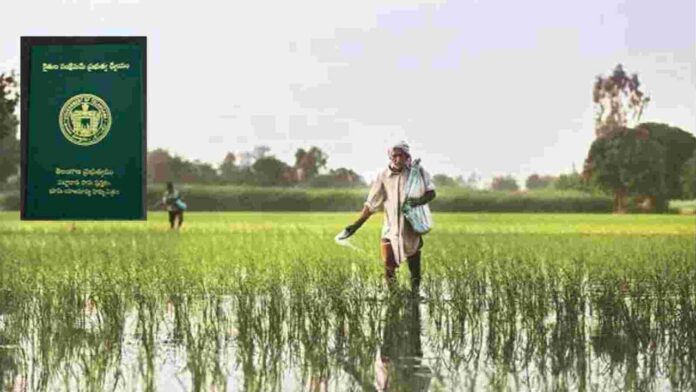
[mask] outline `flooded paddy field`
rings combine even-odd
[[[0,218],[0,390],[52,391],[57,390],[267,391],[272,390],[350,391],[369,390],[412,391],[492,390],[537,391],[693,390],[696,386],[696,229],[692,216],[558,214],[436,214],[436,229],[424,237],[423,280],[419,294],[410,291],[408,267],[400,267],[398,289],[385,289],[379,251],[380,220],[375,217],[343,247],[333,238],[356,214],[330,213],[188,213],[182,232],[169,232],[165,214],[152,213],[147,222],[20,222],[16,213],[1,213]]]

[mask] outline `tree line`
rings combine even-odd
[[[234,154],[228,152],[216,170],[213,165],[196,160],[190,161],[161,149],[148,152],[147,163],[148,181],[155,183],[173,181],[186,183],[227,184],[258,186],[301,186],[330,188],[363,187],[367,183],[355,172],[349,168],[327,169],[328,155],[315,145],[308,149],[300,148],[295,152],[295,162],[291,165],[270,154],[270,148],[266,146],[257,146],[251,151]]]

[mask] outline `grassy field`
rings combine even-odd
[[[400,289],[391,293],[384,289],[377,245],[382,218],[375,217],[350,240],[351,246],[339,246],[332,238],[357,216],[343,213],[187,213],[182,232],[170,232],[164,213],[151,213],[148,222],[19,222],[17,213],[0,213],[0,391],[24,382],[32,390],[78,389],[91,390],[170,390],[169,375],[175,373],[186,390],[303,390],[324,384],[332,390],[366,389],[388,373],[392,386],[426,383],[431,390],[485,389],[498,390],[664,390],[689,390],[696,386],[696,227],[692,216],[559,214],[436,214],[436,229],[424,239],[422,301],[408,295],[408,268],[399,270]]]

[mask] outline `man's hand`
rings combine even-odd
[[[416,198],[408,198],[405,202],[405,204],[411,207],[414,207],[423,205],[428,203],[434,199],[435,197],[435,191],[431,190],[432,191],[427,191],[423,196]]]
[[[424,202],[423,204],[422,198],[408,198],[405,202],[405,204],[411,207],[414,207],[419,206],[425,204]]]
[[[372,214],[367,206],[364,206],[362,210],[361,209],[361,214],[359,218],[352,224],[346,227],[340,236],[340,239],[344,239],[348,238],[354,234],[369,218]]]
[[[356,224],[353,224],[348,226],[337,236],[337,240],[344,240],[352,236],[359,229],[360,225]]]
[[[348,226],[345,229],[346,234],[347,234],[346,238],[347,238],[353,235],[359,229],[361,225],[353,224]]]

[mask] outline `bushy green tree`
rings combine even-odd
[[[666,192],[664,180],[665,169],[664,156],[664,147],[658,142],[650,138],[647,129],[637,129],[621,128],[595,140],[592,144],[585,162],[584,171],[584,177],[594,182],[603,189],[614,194],[616,211],[622,212],[626,209],[625,200],[627,196],[650,196],[656,201],[656,205],[659,210],[664,203]]]

